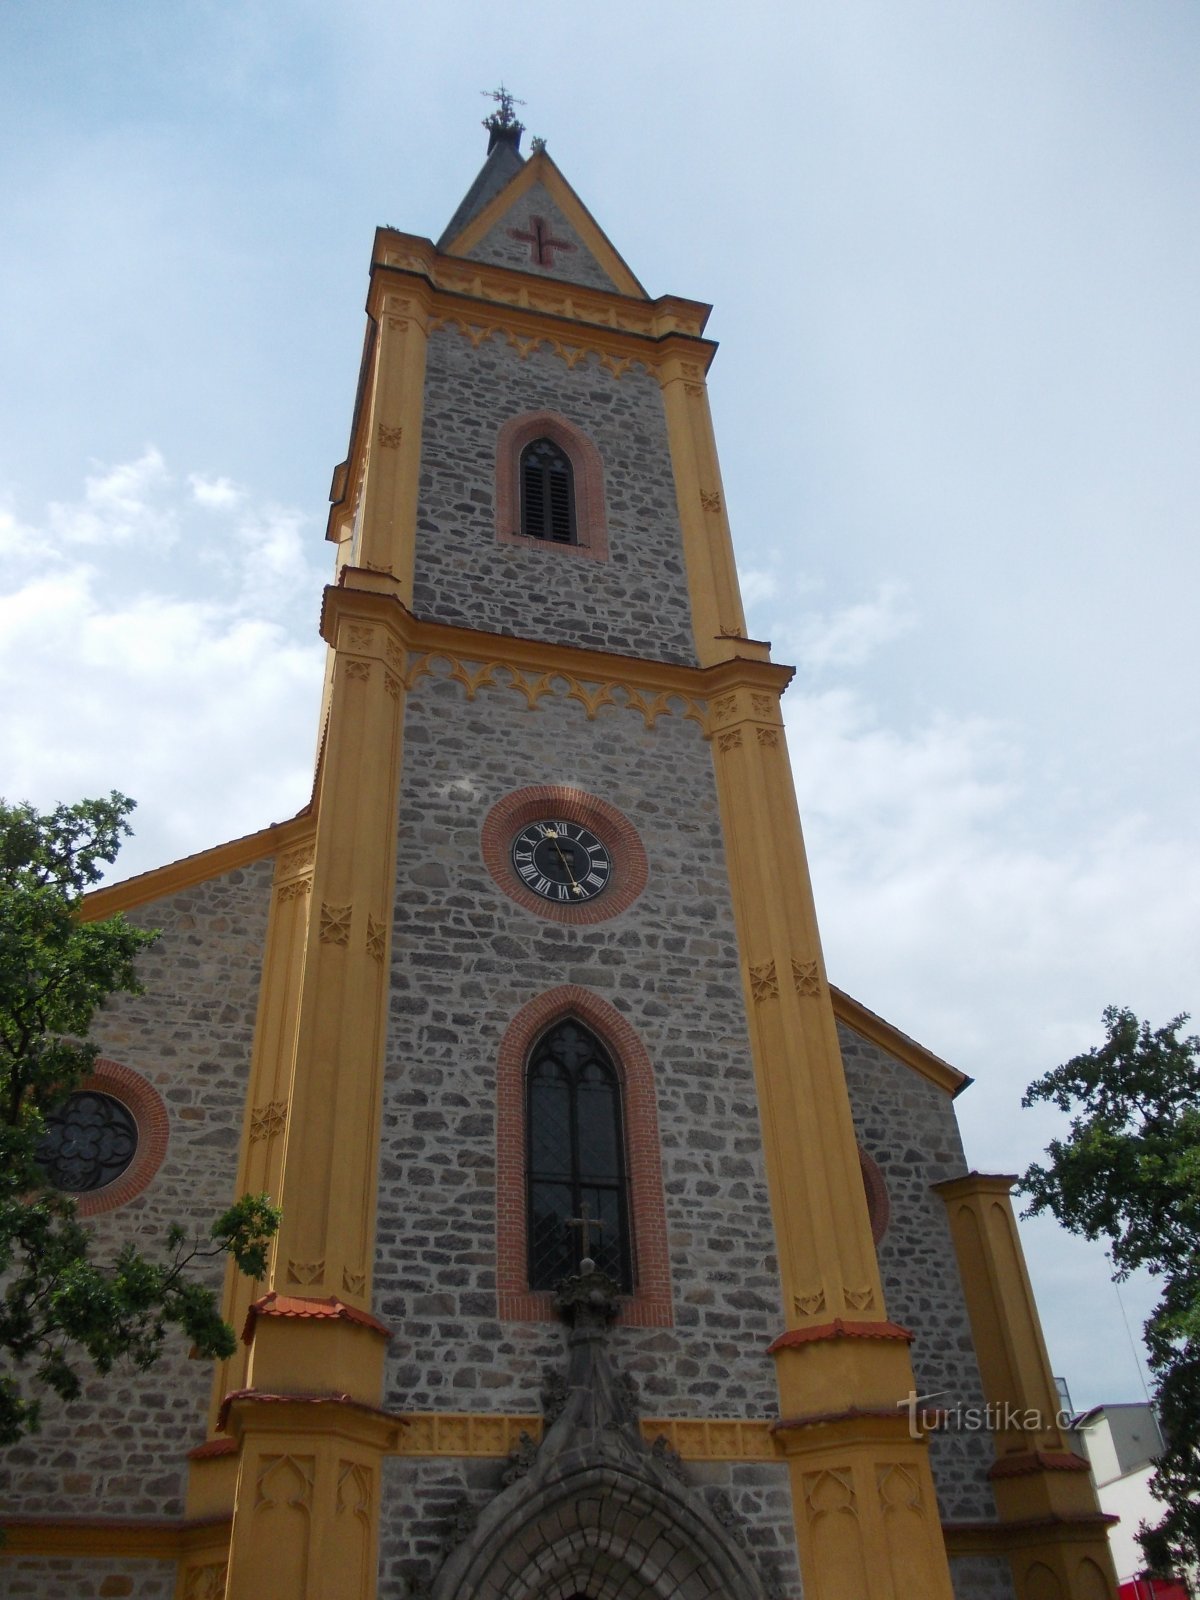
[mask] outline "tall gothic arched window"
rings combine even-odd
[[[528,1193],[529,1287],[535,1290],[552,1289],[577,1269],[583,1253],[581,1218],[588,1217],[589,1255],[627,1292],[633,1288],[620,1082],[616,1069],[597,1037],[576,1020],[567,1018],[550,1029],[535,1045],[528,1063],[526,1086]]]
[[[572,463],[566,452],[551,438],[543,437],[530,442],[522,452],[520,460],[521,502],[521,531],[524,536],[564,544],[574,544],[576,540],[576,513]]]

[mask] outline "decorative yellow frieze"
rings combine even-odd
[[[414,1456],[505,1457],[519,1447],[523,1435],[538,1444],[543,1434],[543,1417],[539,1414],[502,1415],[445,1413],[409,1413],[404,1416],[407,1426],[396,1442],[395,1453]],[[649,1445],[661,1437],[685,1461],[771,1461],[779,1458],[770,1422],[764,1420],[643,1418],[640,1423],[641,1434]]]

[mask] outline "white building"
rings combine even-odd
[[[1145,1561],[1136,1535],[1142,1522],[1156,1523],[1162,1515],[1162,1505],[1151,1496],[1149,1485],[1155,1460],[1165,1446],[1151,1405],[1144,1402],[1099,1405],[1079,1415],[1072,1426],[1090,1463],[1101,1509],[1121,1520],[1110,1528],[1110,1544],[1119,1582],[1123,1585],[1141,1573]]]

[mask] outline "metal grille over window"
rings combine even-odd
[[[550,438],[541,438],[528,445],[521,455],[522,534],[530,537],[568,544],[576,542],[575,502],[572,465],[565,452]]]
[[[633,1289],[619,1079],[599,1041],[579,1023],[567,1019],[545,1034],[532,1053],[527,1076],[527,1121],[530,1288],[552,1289],[578,1269],[587,1232],[588,1255],[625,1290]],[[586,1231],[577,1226],[584,1216],[589,1220]]]
[[[78,1194],[98,1189],[114,1181],[130,1166],[136,1150],[138,1135],[136,1120],[124,1104],[107,1094],[79,1090],[46,1117],[46,1130],[37,1150],[37,1162],[54,1188]]]

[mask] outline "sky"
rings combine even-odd
[[[1058,1112],[1019,1108],[1029,1081],[1102,1038],[1102,1008],[1125,1004],[1158,1025],[1198,1005],[1200,751],[1193,711],[1200,473],[1200,210],[1196,195],[1200,12],[1193,0],[762,0],[579,5],[287,0],[8,0],[0,9],[0,304],[0,793],[44,805],[119,788],[140,802],[120,877],[291,816],[309,797],[322,652],[316,631],[330,472],[346,451],[374,226],[438,237],[485,156],[483,91],[501,82],[648,290],[713,302],[710,394],[751,631],[799,670],[784,704],[830,978],[976,1080],[957,1103],[970,1165],[1019,1173],[1064,1126]],[[1144,1281],[1113,1289],[1103,1253],[1041,1219],[1022,1228],[1052,1360],[1079,1405],[1142,1397],[1131,1338],[1154,1299]]]

